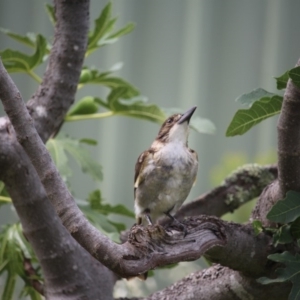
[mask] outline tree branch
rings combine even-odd
[[[219,265],[214,266],[189,275],[165,289],[155,293],[143,299],[144,300],[158,300],[163,299],[168,300],[177,299],[200,300],[205,300],[209,299],[218,300],[229,300],[252,299],[260,299],[287,300],[291,287],[291,283],[279,283],[261,286],[254,278],[249,278],[242,275],[238,272]]]
[[[34,124],[40,136],[44,142],[49,138],[51,134],[59,128],[69,108],[74,101],[74,99],[87,45],[87,34],[89,26],[89,0],[69,0],[65,1],[55,0],[55,12],[57,21],[55,27],[55,31],[54,40],[49,59],[49,62],[41,84],[36,92],[28,102],[27,107],[34,120]]]
[[[271,245],[271,237],[263,233],[255,237],[251,224],[247,225],[226,222],[212,216],[200,216],[196,218],[191,217],[182,221],[188,229],[188,233],[185,238],[182,232],[177,231],[173,232],[165,232],[160,225],[144,227],[135,225],[131,230],[128,240],[123,246],[129,250],[128,256],[123,256],[123,260],[118,261],[124,271],[123,277],[141,274],[150,269],[163,265],[183,261],[195,260],[205,253],[206,257],[213,261],[241,272],[248,276],[256,277],[268,274],[274,270],[269,266],[268,255],[276,251]],[[124,273],[130,270],[134,272],[133,274]]]
[[[284,99],[277,127],[278,137],[278,154],[279,186],[280,188],[278,198],[284,198],[287,191],[292,190],[300,192],[300,141],[299,137],[300,127],[300,89],[289,79],[284,95]],[[296,66],[300,66],[300,60],[299,60]]]

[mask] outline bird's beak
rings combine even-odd
[[[189,109],[189,110],[185,112],[177,122],[177,124],[181,124],[185,122],[186,120],[189,124],[189,122],[193,114],[197,107],[198,106],[195,106]]]

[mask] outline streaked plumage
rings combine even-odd
[[[157,137],[149,149],[143,152],[138,159],[135,168],[134,190],[135,202],[135,211],[137,223],[145,225],[157,222],[159,218],[167,214],[173,215],[180,207],[187,197],[196,178],[198,167],[198,160],[197,153],[193,150],[189,148],[187,143],[189,127],[189,121],[196,107],[193,107],[184,114],[175,114],[168,118],[163,124],[159,132]]]

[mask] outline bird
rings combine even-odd
[[[156,224],[162,217],[167,216],[184,230],[184,234],[187,234],[186,227],[173,216],[186,199],[196,179],[198,168],[198,156],[196,152],[188,147],[189,123],[191,118],[197,107],[194,106],[182,114],[174,114],[165,120],[160,129],[157,136],[149,149],[141,153],[137,160],[135,167],[134,188],[134,208],[137,225],[142,225],[144,226]]]

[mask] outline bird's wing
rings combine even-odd
[[[197,152],[192,149],[189,148],[190,153],[193,155],[197,162],[198,162],[198,156]],[[193,184],[193,186],[196,184],[197,174],[196,172],[195,178]]]
[[[143,172],[141,172],[143,165],[152,158],[153,152],[151,149],[149,149],[145,151],[139,156],[135,166],[134,186],[134,197],[136,189],[144,179],[143,174]]]

